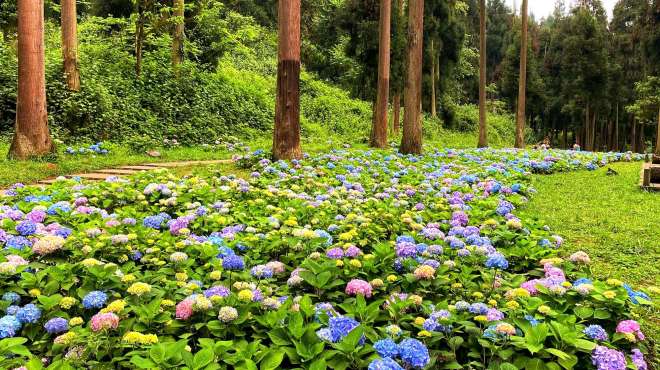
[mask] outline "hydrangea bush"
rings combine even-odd
[[[236,159],[251,172],[249,179],[205,174],[180,178],[161,170],[126,179],[112,178],[90,185],[66,179],[46,188],[14,186],[0,199],[0,312],[0,352],[3,367],[153,368],[222,369],[226,368],[385,369],[459,368],[486,369],[646,369],[647,341],[632,309],[637,305],[653,305],[652,296],[616,280],[599,281],[589,272],[590,257],[582,252],[560,258],[562,239],[537,220],[522,217],[516,212],[534,192],[527,181],[532,173],[594,169],[613,161],[642,159],[630,153],[599,154],[569,151],[437,150],[423,156],[404,156],[395,152],[339,150],[293,162],[271,162],[262,150]]]

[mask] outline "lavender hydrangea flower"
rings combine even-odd
[[[592,362],[598,370],[625,370],[627,366],[625,356],[622,352],[603,346],[597,346],[592,353]]]

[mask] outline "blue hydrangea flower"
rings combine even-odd
[[[41,311],[36,305],[32,304],[27,304],[18,310],[16,314],[17,319],[23,324],[32,323],[36,323],[40,319],[41,315]]]
[[[399,352],[398,346],[393,340],[388,338],[389,339],[378,340],[380,341],[375,342],[373,346],[376,351],[381,357],[388,358],[395,358],[398,356]]]
[[[390,358],[385,358],[381,359],[376,359],[371,362],[368,366],[368,370],[405,370],[397,362]]]
[[[20,301],[20,297],[17,293],[13,292],[7,292],[2,295],[2,300],[7,301],[13,303],[17,303]]]
[[[10,315],[7,315],[0,318],[0,339],[8,338],[15,336],[20,329],[22,325],[20,321],[14,316]]]
[[[484,315],[488,312],[489,308],[486,304],[479,302],[470,305],[468,309],[470,313],[472,313],[478,315]]]
[[[239,256],[235,255],[229,255],[222,259],[222,267],[226,270],[240,270],[244,269],[245,265],[243,258]]]
[[[509,264],[507,260],[502,254],[498,253],[494,253],[490,255],[489,255],[487,260],[485,264],[486,267],[491,268],[495,268],[499,269],[504,270],[508,268]]]
[[[154,216],[150,216],[146,217],[143,221],[143,226],[158,230],[162,227],[162,225],[165,221],[165,219],[160,215],[156,215]]]
[[[82,303],[84,308],[88,309],[95,308],[102,308],[104,305],[108,297],[104,292],[98,291],[92,291],[86,295],[83,299]]]
[[[403,340],[399,345],[399,353],[402,360],[408,365],[414,368],[422,368],[426,366],[430,362],[430,358],[429,353],[427,347],[423,343],[415,339],[409,338]]]
[[[16,225],[15,230],[22,236],[29,236],[34,234],[37,230],[37,224],[31,221],[27,220],[25,220]]]
[[[590,325],[584,329],[583,333],[593,340],[603,341],[607,341],[608,339],[608,333],[599,325]]]
[[[31,247],[32,243],[26,238],[23,236],[15,236],[11,237],[7,240],[5,245],[5,249],[10,249],[23,250],[23,249]]]
[[[52,334],[56,334],[64,332],[68,330],[68,322],[66,319],[59,317],[55,317],[57,318],[50,319],[44,326],[44,327],[48,333]]]

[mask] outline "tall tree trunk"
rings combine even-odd
[[[377,148],[383,148],[387,147],[388,113],[389,92],[390,70],[390,53],[391,31],[391,0],[381,0],[380,5],[380,18],[379,25],[380,31],[378,73],[378,86],[375,113],[372,130],[373,133],[370,145]]]
[[[172,64],[178,77],[180,63],[181,64],[183,62],[184,56],[184,38],[185,24],[184,20],[185,12],[184,14],[185,5],[184,0],[174,0],[174,10],[173,14],[175,18],[175,24],[173,29],[172,48]]]
[[[135,52],[136,60],[135,71],[138,78],[141,76],[142,68],[143,46],[145,36],[145,32],[144,28],[145,24],[145,12],[144,5],[138,0],[137,3],[137,8],[138,16],[136,22],[135,45]]]
[[[479,91],[479,130],[478,147],[488,147],[487,126],[487,121],[486,102],[487,98],[486,93],[486,55],[487,51],[486,46],[486,0],[480,0],[480,68]]]
[[[614,152],[619,150],[619,104],[617,101],[616,108],[616,114],[614,130],[614,138],[613,140],[614,144],[613,148]]]
[[[405,154],[421,154],[422,150],[421,102],[422,88],[423,44],[424,4],[424,0],[409,0],[408,50],[407,65],[407,78],[405,83],[404,100],[405,109],[404,113],[403,134],[400,151]]]
[[[45,82],[44,10],[43,0],[20,0],[18,4],[17,14],[18,28],[18,88],[17,95],[15,133],[9,152],[10,158],[23,160],[53,152],[54,148],[48,128],[47,116]]]
[[[80,77],[78,65],[77,47],[77,23],[76,0],[61,0],[61,17],[62,39],[62,49],[64,65],[64,72],[67,88],[72,91],[80,91]]]
[[[436,65],[437,59],[435,54],[434,43],[433,38],[430,42],[430,52],[432,57],[431,74],[431,98],[430,102],[431,108],[431,115],[433,118],[437,118],[437,108],[436,85]]]
[[[298,159],[302,157],[302,150],[300,144],[300,71],[301,67],[300,58],[300,24],[301,16],[300,12],[301,0],[279,0],[278,13],[279,28],[277,90],[275,120],[273,140],[273,155],[275,159]]]
[[[631,136],[631,150],[636,153],[638,152],[638,148],[637,143],[638,143],[637,136],[637,121],[635,116],[633,113],[633,117],[632,120],[633,120]]]
[[[584,146],[585,150],[589,151],[593,150],[591,141],[590,140],[591,136],[590,129],[591,125],[590,124],[590,105],[591,104],[587,103],[585,111],[585,119],[584,130],[585,134],[584,139]]]
[[[394,135],[398,135],[399,133],[400,118],[401,98],[400,94],[397,91],[393,97],[393,121],[392,126]]]
[[[659,106],[658,111],[657,131],[656,144],[655,151],[654,153],[659,156],[660,156],[660,108]]]
[[[564,126],[562,130],[562,148],[567,149],[568,149],[568,130],[566,126]]]
[[[527,45],[528,23],[528,0],[523,0],[521,13],[522,21],[521,44],[520,66],[519,75],[519,83],[518,106],[516,118],[516,127],[515,148],[525,148],[524,134],[525,126],[526,89],[527,67]]]

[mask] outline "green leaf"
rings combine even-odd
[[[325,370],[327,369],[327,365],[325,359],[323,358],[320,359],[314,362],[310,365],[309,370]]]
[[[518,370],[518,368],[514,365],[510,363],[507,362],[505,363],[500,364],[499,369],[500,370]]]
[[[545,369],[544,361],[542,359],[534,358],[535,359],[530,359],[525,365],[525,369],[528,370],[541,370]]]
[[[592,316],[594,312],[593,308],[582,306],[578,307],[574,310],[576,316],[577,316],[582,319],[586,319]]]
[[[267,332],[267,334],[273,343],[278,346],[286,346],[291,344],[291,342],[287,334],[286,330],[281,328],[278,328]]]
[[[213,361],[215,356],[212,349],[207,348],[200,351],[195,354],[193,359],[193,363],[194,369],[202,369]]]
[[[449,339],[448,343],[450,348],[455,351],[455,350],[461,346],[464,341],[462,337],[457,337],[459,336]]]
[[[304,333],[303,324],[303,320],[302,315],[298,312],[296,312],[296,313],[290,316],[289,323],[289,331],[296,339],[300,339]]]
[[[546,351],[558,357],[558,358],[566,360],[567,359],[571,357],[566,353],[558,349],[552,348],[546,348],[545,351]]]
[[[577,339],[574,344],[576,348],[577,348],[584,351],[585,352],[590,352],[597,347],[596,343],[582,339]]]
[[[272,349],[274,350],[269,351],[267,355],[261,360],[260,365],[260,370],[273,370],[277,369],[282,362],[284,356],[284,352],[277,349]]]
[[[609,313],[608,311],[601,309],[597,309],[594,313],[594,318],[603,320],[608,319],[611,317],[610,311]]]
[[[156,364],[150,360],[146,358],[141,357],[137,355],[134,355],[131,359],[131,363],[141,369],[151,369],[156,367]]]

